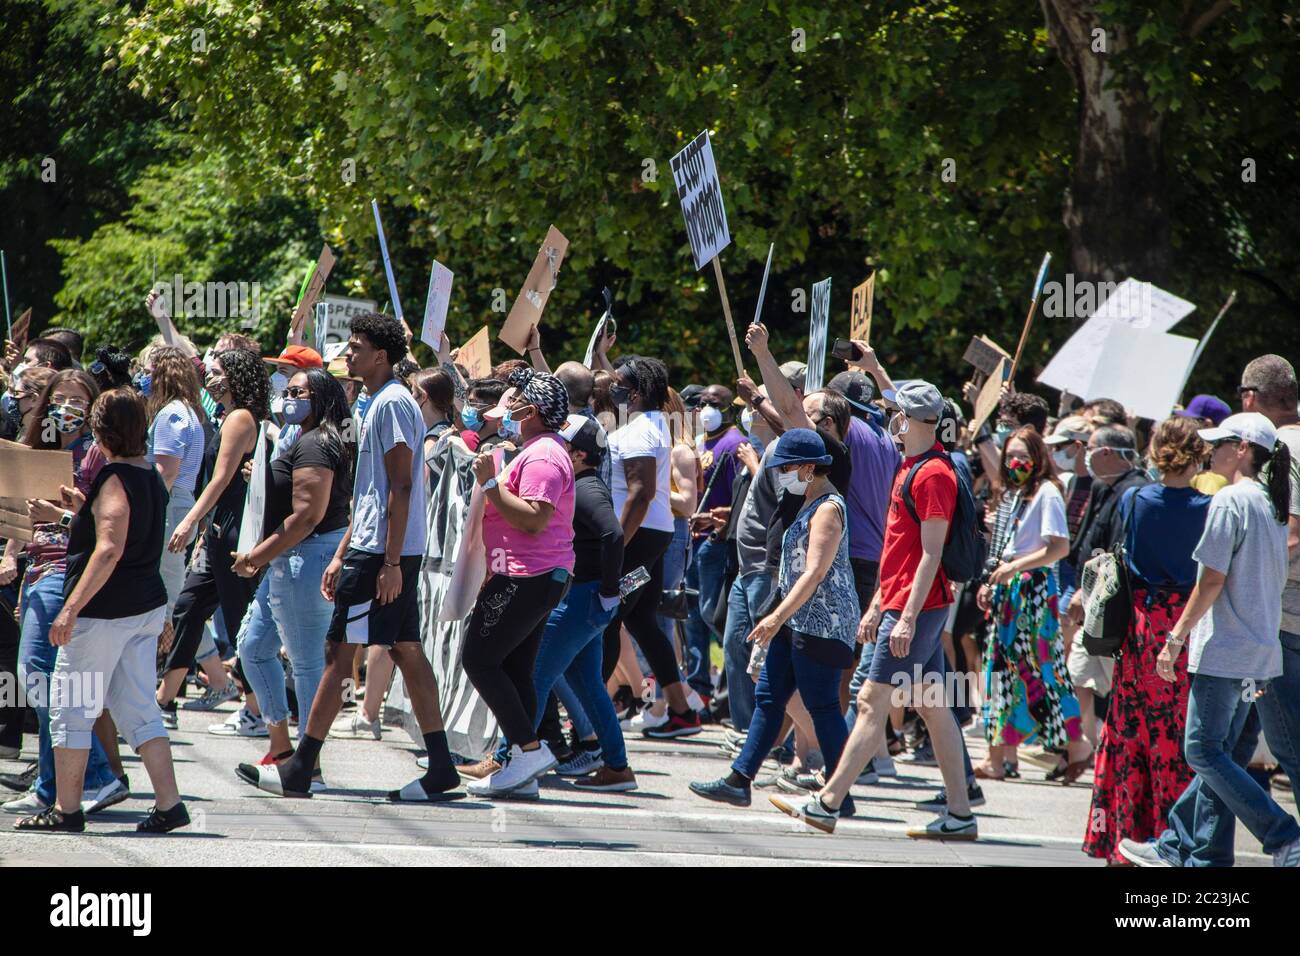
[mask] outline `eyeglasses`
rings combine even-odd
[[[310,397],[310,392],[307,387],[297,386],[291,386],[285,388],[283,392],[284,396],[290,398],[306,398]]]

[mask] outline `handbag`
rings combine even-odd
[[[657,610],[659,615],[676,620],[686,620],[689,615],[689,610],[693,603],[698,601],[699,593],[697,589],[680,588],[669,590],[663,590]]]
[[[1124,520],[1123,532],[1110,550],[1099,553],[1085,563],[1081,577],[1080,589],[1083,595],[1084,618],[1082,640],[1084,648],[1089,654],[1100,657],[1117,657],[1127,638],[1133,623],[1133,590],[1127,555],[1127,541],[1134,506],[1132,500],[1135,489],[1129,493],[1129,510]]]

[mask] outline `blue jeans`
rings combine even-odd
[[[740,576],[734,581],[727,597],[728,612],[723,644],[730,715],[735,731],[745,733],[751,724],[755,706],[755,685],[747,670],[753,645],[746,641],[771,595],[773,584],[772,576],[765,570]]]
[[[843,669],[823,664],[794,649],[789,628],[782,628],[769,644],[768,654],[755,691],[755,709],[744,748],[732,765],[732,769],[751,780],[755,779],[764,759],[775,745],[789,700],[797,689],[812,719],[819,747],[824,758],[828,778],[835,770],[848,737],[840,709],[839,691]],[[849,816],[852,812],[852,798],[848,796],[841,808]]]
[[[1175,865],[1194,866],[1232,865],[1233,833],[1231,818],[1240,819],[1270,854],[1300,837],[1300,824],[1272,800],[1244,768],[1254,750],[1255,735],[1243,735],[1252,706],[1241,680],[1192,674],[1184,742],[1186,759],[1197,775],[1170,811],[1168,828],[1156,842],[1161,856]],[[1269,684],[1259,702],[1276,690]]]
[[[64,573],[48,572],[30,586],[24,584],[21,596],[22,612],[18,667],[18,677],[37,716],[38,724],[38,775],[35,789],[38,797],[52,806],[56,798],[54,758],[50,734],[50,677],[53,672],[59,650],[48,641],[51,624],[64,605]],[[84,784],[85,790],[102,788],[115,780],[104,750],[97,738],[92,737]]]
[[[718,602],[724,597],[720,592],[725,574],[727,553],[725,542],[715,542],[707,537],[696,543],[693,559],[685,570],[686,587],[699,589],[699,600],[691,608],[685,623],[686,643],[686,679],[690,687],[703,696],[713,695],[713,686],[710,674],[710,643],[716,633],[712,623]]]
[[[573,584],[548,617],[534,667],[534,681],[538,705],[533,726],[539,724],[548,697],[558,678],[562,675],[590,722],[600,746],[604,763],[612,769],[621,770],[628,766],[625,745],[615,710],[602,677],[603,633],[614,617],[615,609],[603,610],[599,600],[599,580]],[[498,760],[503,751],[499,747]]]
[[[294,688],[304,725],[324,670],[325,637],[335,606],[320,594],[321,577],[336,552],[345,528],[309,537],[273,560],[263,577],[240,630],[238,648],[243,669],[267,721],[278,724],[289,717],[284,671],[278,656],[282,641],[292,665]]]
[[[564,707],[572,723],[573,733],[576,739],[581,740],[587,739],[595,735],[595,730],[587,716],[585,710],[577,696],[569,686],[566,678],[562,675],[557,677],[553,686],[553,690],[558,700]]]
[[[678,589],[683,586],[690,540],[687,518],[674,517],[674,526],[673,537],[663,558],[663,587],[665,591]],[[674,621],[659,614],[658,618],[661,631],[671,638],[675,635]],[[642,659],[642,670],[649,671],[648,663]],[[640,655],[639,646],[636,652]]]

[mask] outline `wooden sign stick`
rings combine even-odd
[[[1042,288],[1047,272],[1051,257],[1050,252],[1045,254],[1037,276],[1029,308],[1016,351],[1010,366],[1005,375],[1004,381],[1012,381],[1018,367],[1036,311]]]
[[[732,317],[722,271],[720,265],[719,258],[715,255],[712,260],[713,265],[718,284],[726,323],[737,371],[738,377],[746,377]]]

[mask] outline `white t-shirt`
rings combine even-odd
[[[666,419],[660,411],[643,412],[609,436],[609,452],[612,465],[612,481],[611,494],[615,515],[621,518],[628,494],[624,462],[630,459],[654,457],[656,463],[656,480],[655,495],[641,526],[651,530],[674,531],[674,522],[670,504],[670,467],[672,442]]]
[[[1056,486],[1049,481],[1043,481],[1030,502],[1024,507],[1014,535],[1008,542],[1003,555],[1004,560],[1012,560],[1042,549],[1047,545],[1047,537],[1070,538],[1064,498]]]

